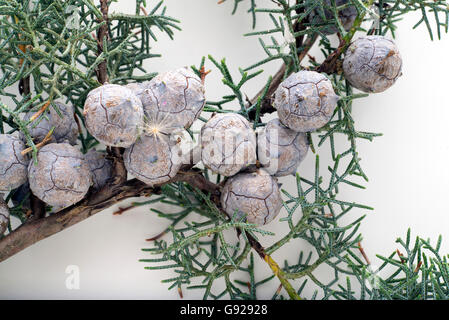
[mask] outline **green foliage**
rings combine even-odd
[[[421,17],[414,27],[414,29],[423,24],[425,25],[428,30],[431,39],[434,40],[434,30],[436,29],[438,39],[441,39],[442,32],[448,32],[449,24],[449,11],[447,1],[438,0],[432,1],[410,1],[404,0],[400,1],[384,0],[380,0],[377,5],[380,18],[378,29],[375,33],[384,35],[391,31],[393,37],[396,29],[395,25],[401,18],[401,16],[414,11],[417,11],[421,13]],[[432,24],[436,25],[433,28]]]

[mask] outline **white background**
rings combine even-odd
[[[424,26],[411,30],[420,17],[413,14],[400,23],[396,41],[404,60],[404,76],[388,91],[359,100],[355,103],[353,116],[358,130],[380,132],[384,135],[373,142],[359,142],[359,151],[364,169],[371,180],[364,191],[344,190],[339,198],[363,203],[376,208],[371,212],[354,212],[354,218],[363,213],[368,214],[361,227],[366,252],[374,265],[379,264],[375,254],[388,255],[397,248],[395,241],[398,236],[404,237],[408,227],[412,228],[413,234],[436,240],[439,233],[443,235],[442,252],[449,252],[449,214],[447,206],[449,186],[449,146],[448,133],[449,105],[448,98],[449,42],[446,34],[441,41],[431,42]],[[0,298],[66,298],[173,299],[179,297],[175,290],[169,291],[160,280],[174,276],[173,271],[147,271],[138,259],[150,257],[139,249],[149,245],[143,240],[165,229],[167,222],[156,217],[147,207],[135,209],[121,216],[112,216],[115,206],[65,231],[38,243],[0,264]],[[238,67],[246,67],[265,56],[256,37],[244,38],[242,34],[250,31],[251,24],[245,1],[235,16],[230,16],[233,0],[219,6],[215,0],[166,0],[168,14],[181,20],[183,32],[176,32],[174,42],[164,35],[159,35],[159,41],[153,44],[153,51],[161,53],[164,57],[149,61],[147,70],[161,72],[183,66],[198,65],[202,56],[211,54],[217,59],[224,57],[235,75]],[[208,100],[217,100],[221,95],[229,93],[221,83],[219,72],[208,63],[213,72],[207,78],[206,88]],[[66,277],[65,270],[68,265],[77,265],[80,269],[80,290],[67,290],[65,284]],[[278,68],[278,62],[263,67],[266,72],[245,89],[250,98]],[[275,254],[274,258],[281,262],[285,257],[294,262],[299,251],[305,248],[302,242],[294,242],[290,246]],[[303,176],[313,175],[314,158],[311,152],[299,168]],[[257,294],[259,298],[270,298],[279,284],[274,280]],[[280,236],[285,232],[283,224],[275,222],[265,227]],[[259,14],[257,30],[271,28],[270,20]],[[113,11],[132,11],[127,0],[113,6]],[[271,272],[260,260],[256,270],[261,278]],[[184,297],[192,299],[202,298],[202,291],[184,291]],[[293,178],[285,178],[283,187],[294,192]],[[315,274],[319,277],[327,277],[326,270],[320,268]],[[328,157],[324,154],[321,158],[323,165],[330,164]],[[315,48],[311,53],[320,58],[319,51]],[[270,244],[273,239],[264,239],[263,244]],[[310,295],[313,289],[307,288],[305,296]],[[152,6],[156,1],[148,1]]]

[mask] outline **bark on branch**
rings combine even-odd
[[[151,187],[135,179],[124,182],[119,185],[109,185],[99,191],[92,190],[85,199],[80,202],[57,213],[44,218],[27,222],[22,225],[4,238],[0,240],[0,262],[1,262],[37,242],[55,234],[73,225],[78,223],[99,212],[110,207],[115,204],[126,199],[134,197],[148,196],[160,193],[160,186]],[[203,175],[195,169],[185,171],[180,171],[169,183],[180,181],[186,182],[196,187],[205,192],[218,193],[218,187],[205,179]]]

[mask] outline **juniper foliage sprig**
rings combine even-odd
[[[82,111],[87,92],[100,85],[95,78],[96,67],[103,61],[107,61],[107,65],[110,83],[123,83],[151,79],[156,73],[147,72],[143,67],[143,62],[148,59],[161,56],[153,52],[150,43],[157,40],[157,36],[162,32],[172,38],[175,30],[180,30],[179,21],[166,15],[166,10],[161,0],[148,12],[144,9],[145,1],[136,1],[136,11],[135,15],[114,14],[109,17],[109,30],[104,52],[97,57],[97,40],[95,34],[104,22],[98,24],[96,20],[101,18],[101,13],[91,0],[45,1],[9,1],[0,1],[0,32],[3,40],[0,46],[0,69],[2,73],[0,81],[0,93],[13,99],[14,107],[2,107],[4,116],[0,118],[0,127],[5,121],[12,129],[19,129],[25,136],[35,156],[37,150],[27,129],[27,123],[21,120],[21,114],[25,111],[32,110],[38,112],[50,108],[57,108],[52,102],[58,99],[73,104],[79,118],[83,122]],[[18,86],[20,80],[30,76],[33,84],[32,97],[35,101],[30,102],[28,97],[20,98],[8,92],[8,88]],[[79,137],[85,152],[97,143],[88,132],[82,131]]]
[[[394,299],[403,300],[447,300],[449,297],[449,265],[448,261],[449,255],[441,255],[440,248],[443,238],[439,236],[435,245],[432,245],[430,240],[416,237],[414,244],[411,240],[411,232],[409,228],[404,241],[401,237],[395,241],[400,247],[388,257],[377,255],[382,263],[379,268],[374,268],[367,266],[361,268],[356,264],[354,264],[352,257],[348,257],[348,266],[353,269],[356,280],[353,282],[361,288],[359,292],[351,288],[351,282],[347,281],[345,286],[340,285],[338,290],[332,293],[332,296],[338,299],[371,299],[376,300],[383,299],[390,300]]]
[[[252,28],[255,28],[256,24],[256,0],[250,0],[250,5],[248,10],[246,11],[249,13],[251,13],[252,21]],[[240,3],[246,0],[234,0],[232,12],[232,16],[233,15],[236,13]],[[225,0],[221,0],[217,3],[221,4],[227,1]]]
[[[331,46],[328,36],[322,31],[330,25],[336,27],[343,38],[352,36],[358,30],[371,34],[380,34],[385,35],[389,33],[394,37],[397,23],[405,15],[416,11],[421,13],[421,17],[414,27],[414,29],[424,23],[432,40],[436,29],[439,40],[443,32],[448,32],[449,24],[449,13],[447,1],[386,0],[372,1],[348,0],[348,4],[338,7],[334,1],[314,0],[293,1],[285,0],[275,0],[278,6],[266,8],[254,6],[254,14],[267,14],[271,20],[273,27],[266,30],[259,30],[244,34],[248,36],[259,36],[259,41],[267,56],[266,58],[253,64],[245,69],[247,71],[261,66],[271,61],[282,60],[287,66],[287,73],[299,68],[296,56],[306,48],[301,45],[303,41],[298,43],[297,39],[321,37],[320,44],[329,50]],[[341,24],[338,18],[338,12],[350,5],[354,5],[357,9],[361,21],[356,21],[352,30],[346,31]],[[320,24],[312,24],[307,20],[312,11],[318,12],[323,20]],[[361,26],[362,21],[367,21],[369,27],[366,31]],[[326,11],[331,13],[331,20],[323,13]],[[322,53],[327,57],[332,49]]]

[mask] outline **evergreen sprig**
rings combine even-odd
[[[361,267],[357,264],[349,257],[347,258],[349,267],[354,271],[355,278],[355,282],[360,285],[360,292],[356,292],[351,289],[348,281],[346,287],[342,286],[331,295],[338,299],[360,299],[391,300],[395,299],[402,300],[447,300],[449,297],[449,266],[448,261],[449,255],[441,256],[440,249],[442,239],[441,235],[437,240],[436,244],[432,245],[429,239],[425,240],[417,236],[414,242],[411,241],[411,232],[409,228],[405,240],[398,238],[395,242],[401,247],[395,251],[388,257],[377,255],[382,263],[381,266],[375,269],[370,266],[365,266]]]

